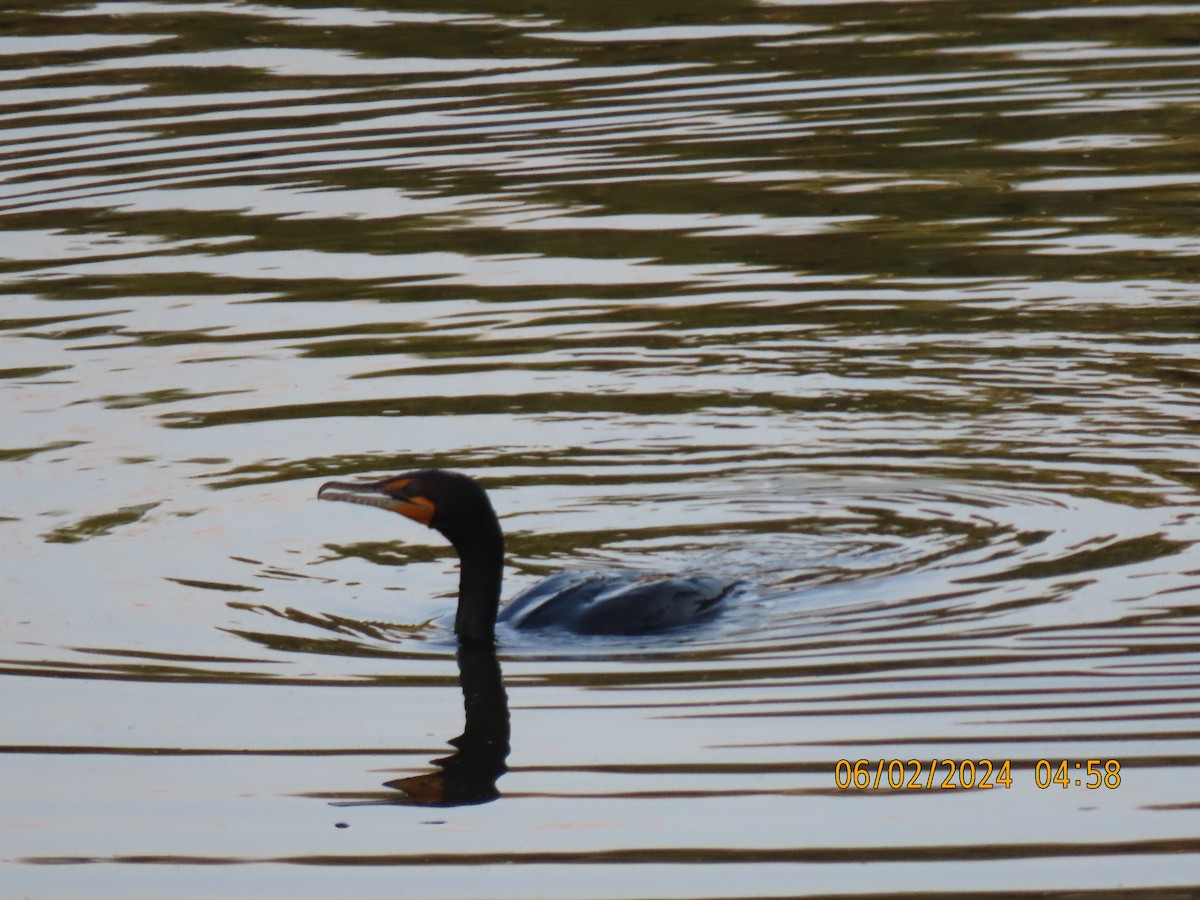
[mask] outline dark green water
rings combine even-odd
[[[0,5],[0,476],[0,712],[0,883],[6,896],[685,897],[1179,892],[1200,884],[1200,162],[1200,13],[1190,4],[733,2],[519,3],[11,2]],[[507,594],[561,568],[702,571],[745,579],[748,589],[714,622],[670,634],[609,640],[501,632],[497,661],[457,658],[450,630],[457,561],[434,533],[380,512],[314,501],[318,484],[432,465],[469,471],[488,485],[508,536]],[[1012,787],[955,789],[927,779],[931,760],[1008,765]],[[879,788],[838,790],[838,761],[863,761]],[[913,788],[887,788],[890,760],[924,762]]]

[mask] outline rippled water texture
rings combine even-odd
[[[0,6],[0,448],[1,882],[5,896],[280,896],[673,897],[1133,891],[1200,884],[1200,218],[1200,14],[1194,4],[887,2],[451,3],[15,2]],[[450,628],[457,560],[436,534],[376,510],[314,501],[318,484],[433,465],[474,473],[490,490],[508,536],[507,596],[562,568],[702,572],[747,582],[723,616],[670,634],[609,639],[501,631],[498,657],[456,652]],[[969,790],[925,781],[930,760],[1009,762],[1012,786]],[[915,787],[888,788],[890,760],[925,762]],[[868,789],[838,790],[838,760],[862,760]]]

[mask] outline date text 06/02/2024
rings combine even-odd
[[[1012,761],[933,759],[927,762],[915,759],[841,760],[836,761],[834,772],[836,787],[840,790],[966,790],[1012,789],[1014,782]],[[1060,760],[1037,760],[1033,768],[1034,784],[1039,789],[1053,788],[1114,789],[1121,785],[1120,762],[1114,759]]]

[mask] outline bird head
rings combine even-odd
[[[459,473],[436,468],[403,473],[376,481],[359,483],[327,482],[318,490],[318,499],[348,502],[378,507],[395,512],[440,532],[455,545],[498,527],[496,516],[486,492],[472,477]]]

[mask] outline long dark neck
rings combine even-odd
[[[504,558],[504,541],[498,522],[492,527],[473,533],[469,539],[454,543],[460,558],[460,574],[459,597],[455,628],[457,636],[464,643],[493,645],[495,635],[495,624],[500,600]]]

